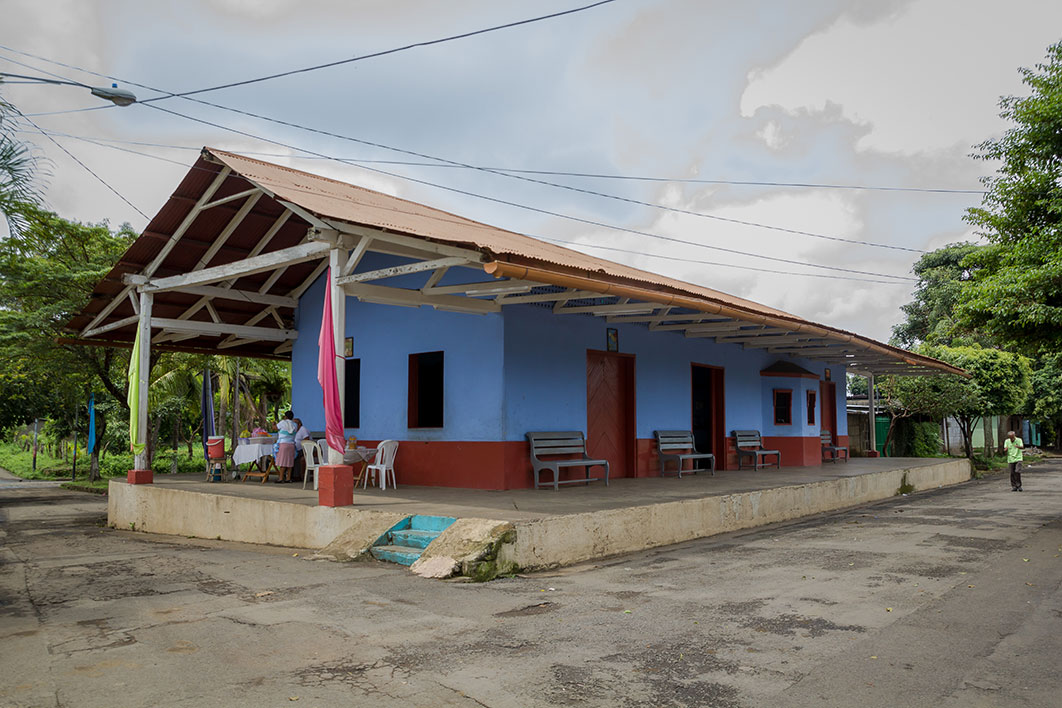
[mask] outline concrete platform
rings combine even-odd
[[[206,483],[201,475],[157,475],[153,485],[130,485],[119,479],[110,482],[109,524],[161,533],[323,550],[343,535],[354,547],[364,539],[375,539],[397,521],[414,514],[448,516],[512,524],[513,531],[496,551],[497,560],[507,567],[531,569],[569,564],[833,510],[893,496],[907,474],[907,483],[920,490],[959,483],[971,477],[967,460],[910,458],[856,458],[847,464],[841,463],[811,467],[717,472],[716,476],[700,475],[614,479],[608,488],[601,483],[553,489],[496,491],[427,487],[356,490],[353,506],[341,508],[318,507],[316,493],[299,485],[250,482]]]

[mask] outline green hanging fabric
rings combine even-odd
[[[138,327],[131,355],[128,373],[128,386],[127,399],[130,415],[130,448],[135,455],[141,455],[147,446],[142,443],[137,443],[139,436],[139,390],[140,368],[139,362],[141,341],[140,332]]]

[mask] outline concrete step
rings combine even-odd
[[[385,545],[381,546],[373,546],[370,550],[371,554],[378,560],[398,563],[406,566],[410,565],[419,558],[423,549],[404,546],[390,545]]]
[[[392,545],[423,549],[439,535],[439,531],[404,529],[389,532],[389,540]]]
[[[409,528],[415,530],[420,530],[441,532],[447,528],[457,520],[453,517],[418,515],[414,515],[409,521]]]

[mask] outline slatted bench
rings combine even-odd
[[[766,461],[766,457],[775,456],[774,466],[780,469],[780,452],[775,450],[768,450],[763,448],[760,432],[756,430],[735,430],[733,432],[736,442],[738,457],[738,470],[743,469],[742,462],[745,457],[753,457],[753,469],[771,466],[771,462]]]
[[[689,471],[695,474],[698,470],[696,460],[708,460],[708,468],[713,477],[715,464],[714,455],[710,453],[701,453],[697,451],[692,431],[672,430],[657,430],[655,434],[660,462],[661,477],[667,473],[666,465],[669,460],[675,460],[677,464],[677,474],[680,479],[682,475],[684,462],[688,460],[694,460],[693,469]]]
[[[535,488],[552,486],[556,491],[563,484],[587,483],[601,479],[600,477],[590,477],[590,467],[601,466],[604,470],[604,483],[608,486],[609,468],[609,461],[590,458],[587,453],[585,435],[580,431],[557,431],[555,432],[528,432],[526,436],[530,444],[530,457],[533,468]],[[585,477],[581,479],[559,480],[560,468],[583,467],[585,471]],[[540,474],[544,471],[553,471],[553,481],[540,485]],[[543,456],[569,456],[577,454],[581,457],[562,459],[543,459]]]
[[[823,461],[827,461],[836,462],[842,452],[844,460],[847,464],[849,456],[848,447],[834,445],[831,431],[827,430],[822,430],[820,436],[822,448]]]

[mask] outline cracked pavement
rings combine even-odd
[[[1024,494],[1011,493],[1003,476],[811,518],[481,585],[425,580],[391,564],[312,562],[303,550],[168,537],[105,528],[105,499],[51,487],[11,485],[0,492],[0,706],[458,706],[719,706],[935,706],[1057,706],[1060,684],[1057,659],[1062,645],[1062,461],[1026,468]]]

